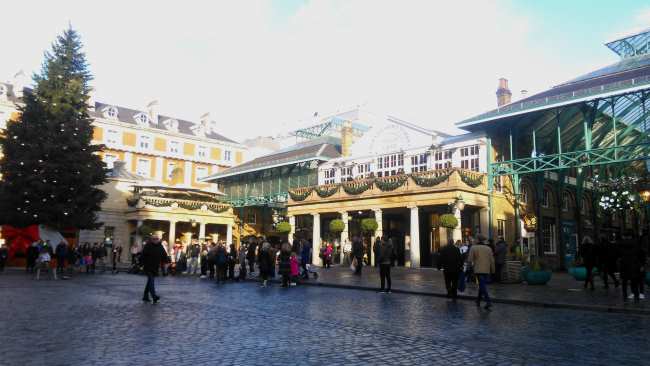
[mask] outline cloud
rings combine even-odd
[[[547,50],[538,49],[528,41],[532,23],[505,2],[464,2],[356,0],[308,1],[279,21],[272,1],[120,1],[93,8],[82,1],[38,2],[39,12],[32,11],[34,3],[30,1],[13,2],[9,5],[12,15],[29,14],[30,22],[26,24],[23,16],[6,17],[7,27],[16,30],[5,45],[13,57],[0,58],[0,72],[9,75],[19,68],[34,70],[42,60],[42,52],[70,20],[81,32],[92,67],[99,100],[141,108],[150,99],[159,98],[162,113],[195,120],[207,110],[219,123],[224,135],[239,139],[261,135],[273,135],[300,125],[299,121],[318,111],[322,113],[364,103],[367,109],[386,112],[430,128],[448,130],[459,120],[495,107],[497,77],[510,78],[515,95],[519,89],[539,90],[573,76],[573,70]]]

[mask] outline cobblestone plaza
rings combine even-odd
[[[433,364],[448,365],[462,364],[491,365],[527,364],[532,365],[603,365],[607,364],[647,365],[649,356],[647,344],[650,333],[650,319],[646,316],[541,308],[500,304],[490,312],[477,309],[471,301],[449,302],[443,299],[394,293],[387,295],[366,291],[312,287],[278,288],[261,289],[253,282],[220,285],[192,278],[160,278],[157,286],[163,300],[157,306],[140,302],[145,277],[131,275],[78,275],[69,280],[36,282],[19,271],[1,275],[0,365],[157,365],[161,364],[192,365],[295,365],[311,364],[354,365],[360,364],[415,365]]]

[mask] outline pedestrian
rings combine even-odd
[[[279,273],[282,278],[282,283],[281,287],[285,288],[289,286],[289,281],[291,274],[291,265],[290,261],[291,255],[291,246],[286,242],[282,244],[278,260],[279,264]]]
[[[207,259],[208,271],[209,273],[208,278],[212,280],[213,279],[215,278],[216,263],[217,253],[217,245],[214,243],[210,243],[208,250]]]
[[[29,273],[33,273],[35,270],[36,262],[38,258],[39,254],[39,246],[41,245],[41,241],[39,240],[34,242],[28,247],[26,255],[26,271]]]
[[[111,261],[112,259],[112,272],[113,274],[117,274],[118,272],[117,268],[118,258],[118,248],[121,248],[117,246],[114,246],[112,250],[112,256]]]
[[[614,282],[615,289],[619,287],[619,281],[616,277],[615,272],[617,272],[617,265],[620,254],[619,247],[612,241],[608,240],[602,236],[600,242],[597,248],[597,257],[598,267],[601,272],[601,274],[605,289],[609,289],[608,277],[611,277]]]
[[[345,265],[349,266],[351,263],[351,252],[352,246],[350,242],[347,238],[345,238],[343,246],[344,262]]]
[[[502,282],[502,275],[504,264],[505,266],[506,257],[508,250],[508,246],[503,237],[500,236],[495,246],[495,250],[494,254],[495,258],[495,268],[494,281],[498,283]]]
[[[238,281],[242,281],[246,280],[247,272],[247,252],[248,248],[246,243],[243,243],[240,247],[238,256],[239,270]]]
[[[230,244],[229,249],[227,253],[227,279],[231,280],[235,280],[235,268],[237,261],[237,251],[235,245],[236,244]]]
[[[4,272],[5,267],[8,260],[9,253],[6,244],[3,243],[0,247],[0,272]]]
[[[448,244],[442,247],[439,252],[438,270],[442,269],[447,293],[447,298],[457,299],[457,295],[459,280],[463,265],[463,258],[460,250],[454,243],[452,239],[448,239]]]
[[[375,261],[379,264],[380,274],[380,285],[381,283],[380,293],[391,293],[392,282],[391,275],[391,262],[394,255],[394,248],[392,243],[392,239],[386,240],[382,240],[378,237],[375,242],[375,245],[377,248],[375,256]],[[376,242],[379,242],[379,245],[377,246]]]
[[[352,251],[353,261],[355,265],[355,274],[361,276],[362,272],[363,261],[363,257],[364,253],[362,240],[358,236],[354,236],[352,243]]]
[[[50,266],[52,255],[52,249],[50,245],[49,246],[47,240],[39,249],[39,255],[37,259],[36,268],[36,280],[39,280],[41,271],[44,270],[51,272],[54,280],[57,280],[56,270],[52,270]]]
[[[630,231],[625,231],[622,237],[621,246],[621,265],[622,293],[623,299],[626,303],[628,300],[628,295],[627,291],[629,282],[632,294],[635,302],[639,302],[640,298],[639,283],[643,280],[641,277],[641,273],[646,261],[645,254],[641,247],[640,243],[636,242],[633,238],[633,233]]]
[[[67,255],[68,271],[69,273],[73,273],[76,268],[79,272],[80,270],[81,260],[81,256],[79,250],[79,246],[75,244],[74,244],[68,248]]]
[[[255,262],[256,256],[257,242],[255,238],[250,238],[249,240],[249,244],[247,250],[247,256],[249,267],[249,273],[252,274],[254,273]]]
[[[199,269],[198,262],[199,264],[199,259],[201,248],[196,239],[193,239],[190,244],[187,248],[186,252],[187,262],[187,271],[183,272],[186,274],[195,275]]]
[[[312,247],[311,242],[306,240],[302,240],[301,259],[302,276],[305,280],[309,278],[309,272],[307,266],[309,264],[311,264]]]
[[[55,252],[57,263],[57,267],[56,271],[62,275],[65,269],[65,262],[67,255],[67,243],[63,242],[60,242],[56,247]]]
[[[480,307],[482,298],[486,301],[485,309],[489,311],[492,305],[487,286],[487,282],[489,277],[495,270],[494,256],[491,248],[487,244],[487,239],[482,233],[477,235],[478,242],[474,245],[472,247],[469,252],[469,260],[473,265],[474,274],[478,277],[479,283],[479,292],[475,303]]]
[[[590,290],[594,291],[593,269],[596,265],[597,257],[596,249],[592,239],[588,236],[585,236],[580,247],[580,251],[579,255],[582,259],[584,265],[586,269],[586,276],[584,284],[585,289],[589,286]],[[601,241],[605,239],[602,237]]]
[[[331,248],[329,243],[324,243],[321,247],[319,255],[323,263],[323,268],[330,268]]]
[[[201,273],[200,278],[203,279],[207,278],[208,266],[207,258],[208,252],[208,247],[205,243],[201,243],[201,253],[199,258],[200,264],[200,271]]]
[[[376,237],[372,250],[373,250],[373,254],[375,259],[375,264],[374,262],[375,267],[380,267],[379,265],[380,261],[379,258],[380,252],[380,248],[382,244],[381,238],[380,237]]]
[[[227,262],[227,255],[225,247],[223,242],[219,242],[217,246],[216,253],[216,258],[217,278],[216,280],[217,284],[225,282],[226,278]]]
[[[297,257],[296,251],[292,251],[290,259],[291,276],[290,281],[291,281],[290,285],[292,286],[296,286],[298,281],[299,273],[299,263]]]
[[[458,285],[458,290],[460,293],[464,293],[466,286],[467,281],[466,280],[467,275],[468,271],[468,265],[467,261],[469,252],[469,239],[461,243],[460,240],[457,240],[456,245],[458,247],[461,254],[462,266],[461,270],[459,274]]]
[[[267,287],[267,283],[271,272],[271,267],[274,266],[274,259],[272,258],[271,247],[269,243],[265,242],[259,252],[257,261],[260,274],[262,281],[261,287]]]
[[[146,242],[142,250],[142,260],[144,267],[144,271],[147,277],[147,281],[142,299],[145,303],[153,301],[154,305],[160,300],[160,296],[156,294],[154,278],[158,275],[159,269],[162,263],[167,263],[167,255],[161,243],[161,239],[160,234],[154,232]]]

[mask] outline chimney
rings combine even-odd
[[[351,148],[353,135],[352,126],[352,122],[346,119],[343,123],[341,130],[341,153],[343,157],[349,157],[351,154]]]
[[[158,100],[152,100],[146,106],[149,117],[153,123],[157,124],[159,122],[158,119],[158,107],[159,103]]]
[[[205,133],[210,133],[212,129],[211,127],[210,112],[207,112],[200,116],[200,122],[201,126],[203,126]]]
[[[25,74],[23,70],[19,70],[13,77],[13,82],[12,80],[13,88],[13,94],[18,98],[22,98],[23,96],[23,90],[26,86],[26,78]]]
[[[499,80],[499,84],[498,88],[496,92],[497,98],[497,103],[498,107],[501,107],[510,103],[512,94],[509,88],[508,87],[508,80],[504,78],[500,78]]]

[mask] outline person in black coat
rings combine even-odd
[[[282,287],[285,288],[289,286],[289,280],[291,272],[290,264],[291,248],[289,244],[285,242],[281,247],[281,250],[279,256],[279,273],[282,277]]]
[[[7,246],[5,244],[1,244],[3,245],[0,245],[0,272],[3,272],[7,261],[8,259],[9,254]]]
[[[230,244],[228,253],[227,254],[227,268],[228,266],[227,275],[227,279],[234,280],[235,278],[235,268],[237,256],[237,251],[235,245],[236,244]]]
[[[257,240],[255,239],[248,239],[250,240],[248,245],[247,252],[247,257],[249,264],[249,273],[251,274],[254,272],[256,256],[256,250],[258,246]]]
[[[639,283],[643,280],[641,277],[642,268],[644,268],[646,260],[644,251],[642,249],[640,244],[633,239],[633,234],[630,232],[625,232],[622,238],[621,247],[621,267],[622,289],[623,300],[626,301],[628,300],[627,292],[628,282],[630,283],[631,290],[634,296],[635,302],[639,302],[640,297],[639,288]]]
[[[275,259],[274,252],[268,242],[264,242],[259,252],[258,257],[258,265],[261,279],[263,280],[261,287],[266,287],[271,271],[274,266],[274,261]]]
[[[362,271],[363,261],[363,244],[361,238],[357,237],[356,235],[353,239],[352,244],[352,255],[356,261],[356,268],[354,273],[357,275],[361,275]]]
[[[162,264],[167,262],[167,255],[161,244],[161,238],[157,234],[153,234],[146,243],[142,252],[142,260],[145,273],[147,277],[147,282],[144,290],[143,301],[147,303],[151,301],[149,296],[150,294],[154,304],[158,302],[160,298],[156,293],[155,288],[154,278],[158,275],[158,271]]]
[[[619,282],[615,275],[618,259],[620,255],[618,246],[612,241],[607,240],[605,237],[602,237],[598,249],[598,267],[601,272],[604,284],[604,288],[609,288],[608,277],[612,278],[616,287],[619,287]]]
[[[447,245],[442,247],[439,251],[438,269],[443,269],[443,272],[448,298],[456,299],[458,295],[457,296],[459,274],[462,270],[463,264],[463,256],[462,256],[459,248],[455,246],[453,240],[450,239]]]
[[[587,236],[585,236],[580,247],[580,256],[582,257],[583,263],[586,269],[586,276],[584,284],[585,290],[589,286],[592,291],[594,290],[593,269],[595,267],[597,259],[597,249],[594,244],[591,238]]]
[[[391,267],[391,263],[395,255],[395,250],[391,239],[386,240],[378,237],[375,242],[375,246],[377,247],[375,260],[378,264],[380,269],[380,283],[381,287],[380,292],[390,293],[392,283],[390,271]],[[385,291],[385,285],[387,286]]]

